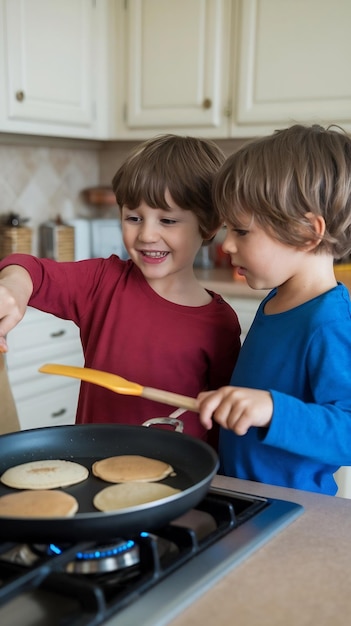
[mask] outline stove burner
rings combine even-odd
[[[81,574],[97,574],[111,572],[131,567],[139,563],[139,548],[133,540],[116,539],[113,543],[99,546],[79,552],[77,552],[75,560],[67,564],[66,570],[70,573]]]
[[[131,567],[139,563],[139,546],[132,540],[127,540],[119,538],[107,544],[99,545],[77,552],[74,559],[66,565],[66,571],[71,574],[102,574],[116,571]],[[62,553],[65,547],[52,543],[48,545],[42,544],[35,544],[32,546],[37,554],[45,554],[49,556],[56,556]]]

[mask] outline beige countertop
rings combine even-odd
[[[233,273],[231,268],[226,268],[204,269],[196,268],[194,272],[204,287],[222,295],[224,297],[241,297],[261,299],[269,292],[265,290],[255,290],[249,287],[245,280],[233,280]],[[344,283],[351,294],[351,265],[338,265],[334,267],[337,280]]]
[[[175,619],[169,622],[169,626],[202,626],[209,623],[218,626],[304,626],[347,626],[351,623],[351,500],[327,496],[224,477],[215,477],[213,485],[262,496],[294,501],[304,506],[303,514],[282,530],[240,564],[185,610]]]

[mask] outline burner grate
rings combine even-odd
[[[103,548],[93,542],[62,547],[58,551],[36,551],[34,561],[21,562],[21,555],[29,546],[4,543],[0,548],[0,621],[8,626],[49,623],[53,626],[97,626],[120,614],[124,626],[124,616],[136,605],[143,604],[154,589],[163,588],[167,580],[171,581],[178,569],[183,579],[203,553],[217,547],[221,540],[237,533],[246,524],[250,528],[250,520],[263,512],[263,516],[274,529],[279,524],[270,513],[271,501],[262,498],[213,489],[196,508],[165,526],[151,533],[146,532],[126,539],[138,548],[138,561],[133,561],[132,566],[112,571],[90,574],[71,572],[70,566],[78,553],[84,562],[84,553],[90,556]],[[297,514],[295,510],[298,506],[286,503],[287,507],[280,515],[285,518]],[[141,607],[141,617],[135,623],[146,618]],[[23,619],[17,621],[19,608]],[[160,592],[158,596],[161,601],[164,594]],[[28,613],[28,623],[24,619]],[[202,577],[197,575],[196,581]]]

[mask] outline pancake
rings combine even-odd
[[[74,497],[64,492],[53,490],[30,490],[28,491],[20,491],[5,495],[0,497],[0,517],[9,517],[42,518],[71,517],[78,511],[78,502]]]
[[[136,482],[132,482],[112,485],[102,490],[96,494],[93,500],[94,506],[99,510],[105,512],[113,511],[122,509],[126,509],[151,502],[157,501],[181,492],[179,489],[175,489],[167,485],[151,482]]]
[[[87,478],[89,474],[88,469],[80,464],[69,461],[52,459],[54,460],[45,460],[33,461],[23,464],[14,466],[6,470],[0,478],[1,482],[9,487],[17,489],[52,489],[60,487],[69,486],[81,482]]]
[[[147,457],[136,455],[122,455],[118,456],[110,457],[95,462],[92,467],[92,471],[94,475],[108,482],[117,483],[121,483],[137,481],[144,482],[156,482],[162,480],[173,472],[172,466],[165,462]]]

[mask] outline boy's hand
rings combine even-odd
[[[10,330],[15,327],[25,314],[27,305],[32,292],[33,286],[29,273],[19,266],[9,266],[0,271],[0,352],[7,352],[7,345],[5,337]]]
[[[24,307],[23,313],[21,306],[17,304],[16,294],[8,287],[5,280],[0,280],[0,352],[6,352],[7,350],[6,335],[23,317],[26,307]]]
[[[0,353],[4,353],[7,352],[8,349],[7,344],[5,337],[1,337],[0,335]]]
[[[271,395],[268,391],[239,387],[226,386],[214,391],[204,392],[200,393],[198,397],[200,416],[200,420],[203,426],[209,430],[212,426],[212,418],[224,428],[232,430],[238,435],[245,435],[251,426],[262,427],[268,427],[271,421],[273,412],[273,403]]]

